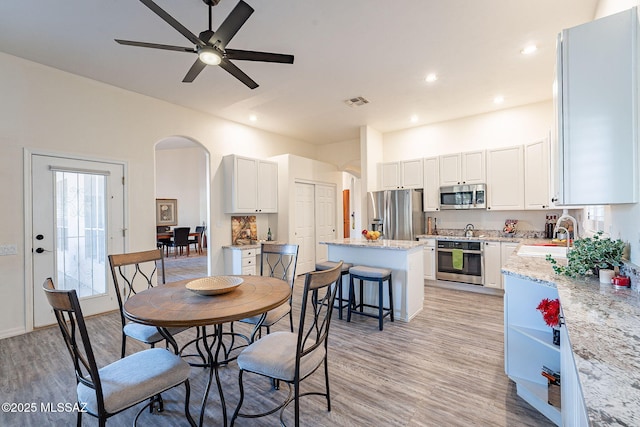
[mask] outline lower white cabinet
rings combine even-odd
[[[501,267],[505,265],[509,257],[514,253],[516,249],[519,245],[519,243],[513,242],[501,242]],[[504,277],[501,273],[501,287],[504,288]]]
[[[504,287],[503,276],[501,272],[501,268],[507,261],[509,257],[515,250],[519,244],[514,242],[484,242],[484,281],[484,286],[488,287],[501,289]]]
[[[516,383],[517,394],[557,425],[561,425],[562,421],[560,409],[548,403],[548,381],[541,373],[543,365],[556,372],[561,372],[563,385],[565,380],[561,365],[560,347],[553,344],[553,333],[551,328],[546,325],[541,314],[536,308],[540,301],[545,298],[552,299],[558,298],[557,288],[511,275],[505,275],[504,314],[505,362],[505,371],[509,378]],[[566,404],[563,398],[562,405]]]
[[[225,274],[232,275],[257,275],[259,272],[258,262],[261,251],[260,247],[257,248],[253,247],[247,248],[237,247],[224,247],[224,256]]]
[[[488,242],[484,242],[484,255],[483,253],[484,261],[484,286],[494,288],[502,289],[501,260],[501,242]]]
[[[436,250],[435,246],[436,240],[428,238],[420,238],[419,241],[426,242],[426,244],[423,249],[424,253],[424,280],[436,280],[436,273],[435,269],[436,263]]]
[[[589,423],[585,404],[580,385],[574,358],[568,334],[567,328],[563,326],[560,329],[560,347],[561,369],[561,386],[562,418],[562,425],[568,427],[588,427]]]

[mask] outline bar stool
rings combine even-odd
[[[337,291],[336,301],[338,301],[338,313],[339,319],[343,319],[343,308],[348,306],[350,300],[343,298],[342,281],[342,277],[349,274],[349,269],[354,265],[350,263],[343,263],[340,277],[337,282],[338,287]],[[328,261],[316,263],[315,267],[316,271],[328,270],[338,265],[338,262]]]
[[[377,317],[379,322],[379,330],[383,331],[383,321],[384,317],[389,316],[392,323],[394,321],[392,280],[391,275],[393,270],[385,268],[379,268],[364,266],[354,266],[349,269],[350,278],[349,295],[349,300],[347,316],[347,322],[350,322],[352,313],[370,317]],[[366,304],[363,299],[363,294],[364,282],[376,282],[378,285],[378,305]],[[388,281],[388,286],[389,308],[384,308],[383,299],[383,283]],[[356,279],[360,280],[359,297],[357,305],[355,301],[354,281]],[[363,307],[378,308],[378,315],[365,312]],[[359,311],[355,310],[359,308]]]

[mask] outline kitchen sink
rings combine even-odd
[[[563,246],[548,246],[528,245],[522,245],[516,254],[520,256],[537,257],[544,257],[548,254],[555,258],[566,258],[567,248]]]

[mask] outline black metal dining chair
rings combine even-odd
[[[165,270],[163,252],[161,248],[153,250],[120,254],[108,255],[110,267],[120,311],[122,331],[121,357],[125,357],[126,347],[126,338],[130,337],[154,347],[156,343],[163,341],[164,337],[157,327],[128,321],[124,315],[124,304],[129,297],[137,292],[153,287],[156,283],[165,284]],[[172,337],[188,328],[168,328],[167,331]],[[162,274],[158,278],[158,263],[161,268]]]
[[[327,341],[338,281],[341,275],[342,261],[333,268],[328,270],[306,273],[299,322],[297,332],[279,331],[269,334],[246,347],[238,356],[240,398],[231,421],[232,427],[237,418],[257,418],[272,414],[280,410],[280,425],[285,425],[283,418],[286,407],[293,401],[295,406],[294,412],[295,426],[300,426],[300,397],[311,395],[318,395],[326,397],[327,411],[331,411],[328,365],[327,366],[328,352]],[[240,413],[245,397],[243,378],[246,371],[270,378],[272,382],[283,382],[288,384],[289,392],[285,401],[276,407],[267,411],[255,414]],[[300,393],[300,382],[315,372],[324,364],[325,391]],[[265,399],[262,394],[260,400]]]
[[[287,281],[293,290],[299,246],[294,244],[265,244],[263,243],[261,247],[261,262],[260,275],[263,276],[275,277]],[[270,328],[278,321],[287,316],[289,317],[290,329],[293,333],[293,320],[291,308],[292,296],[290,296],[288,303],[269,311],[261,324],[261,328],[266,328],[267,334],[270,333]],[[244,323],[257,324],[260,320],[262,316],[257,316],[241,320]]]
[[[53,282],[50,278],[42,285],[49,303],[53,309],[57,322],[74,365],[77,386],[76,391],[78,404],[83,410],[77,411],[77,425],[81,427],[83,411],[97,418],[100,426],[104,426],[108,418],[144,401],[149,400],[148,404],[142,407],[134,420],[134,425],[145,408],[150,406],[160,412],[164,409],[160,393],[182,384],[185,384],[185,415],[191,427],[196,425],[189,411],[190,387],[189,380],[190,366],[177,355],[165,349],[154,348],[135,353],[105,366],[98,368],[77,295],[75,290],[56,290]]]

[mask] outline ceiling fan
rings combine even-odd
[[[192,82],[207,65],[218,65],[235,77],[251,89],[257,88],[258,84],[229,60],[243,60],[292,64],[295,60],[293,55],[231,49],[225,47],[254,11],[252,7],[241,0],[215,32],[211,30],[212,22],[212,7],[218,4],[221,0],[202,0],[209,6],[209,28],[196,36],[159,6],[151,0],[139,0],[145,5],[194,44],[194,48],[126,40],[115,39],[116,42],[123,45],[194,53],[198,54],[198,57],[187,73],[182,81],[188,83]]]

